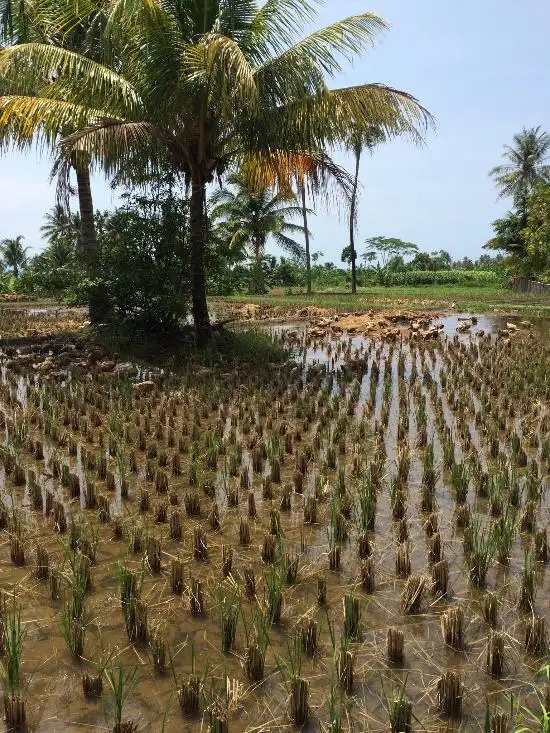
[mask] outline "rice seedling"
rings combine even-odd
[[[83,673],[82,678],[83,695],[88,699],[96,699],[101,697],[103,690],[103,671],[101,670],[98,674],[92,675],[87,672]]]
[[[351,694],[353,690],[355,659],[355,654],[349,648],[349,637],[344,634],[340,641],[340,645],[335,654],[335,662],[336,676],[340,686],[347,694]]]
[[[491,628],[496,628],[498,624],[498,608],[499,602],[496,593],[489,591],[484,594],[481,603],[482,614],[486,624]]]
[[[139,643],[143,645],[147,643],[149,637],[148,618],[148,608],[145,601],[136,596],[132,596],[123,608],[125,622],[125,626],[128,638],[133,643]]]
[[[464,691],[464,686],[462,682],[460,673],[452,671],[446,671],[438,681],[437,685],[438,705],[441,712],[445,715],[451,718],[460,718],[461,714]]]
[[[122,719],[124,705],[125,705],[137,682],[137,666],[126,671],[121,664],[116,669],[110,669],[106,670],[106,675],[113,694],[114,718],[113,733],[137,733],[137,723],[134,721]]]
[[[199,517],[201,514],[201,506],[200,495],[197,490],[192,490],[185,493],[184,500],[184,505],[187,515],[191,517]]]
[[[468,503],[465,503],[457,505],[455,514],[456,518],[456,527],[462,529],[469,526],[471,518],[471,512],[470,507]]]
[[[317,581],[317,601],[318,605],[322,607],[327,605],[327,587],[326,578],[320,577]]]
[[[520,532],[532,534],[536,529],[536,522],[537,506],[536,502],[529,501],[525,503],[523,512],[520,518]]]
[[[425,576],[421,575],[410,575],[407,579],[401,595],[401,607],[404,614],[414,614],[418,613],[421,607],[423,598],[423,593],[426,582]]]
[[[455,490],[455,496],[457,504],[462,504],[466,503],[469,486],[469,473],[467,468],[464,464],[453,461],[451,469],[451,480],[453,487]]]
[[[234,584],[224,583],[218,593],[218,603],[221,643],[221,648],[224,653],[228,653],[234,646],[236,634],[238,618],[242,611],[241,606],[241,599]]]
[[[300,556],[295,552],[284,552],[280,551],[282,567],[282,572],[283,572],[286,584],[291,585],[297,582]]]
[[[170,513],[169,522],[169,527],[170,535],[171,539],[177,541],[181,540],[183,535],[182,522],[182,516],[180,511],[178,508],[174,508]]]
[[[497,550],[497,538],[494,532],[488,526],[484,526],[479,518],[473,517],[469,527],[465,528],[463,544],[465,558],[469,573],[470,580],[478,587],[484,587],[488,571],[491,566]]]
[[[213,502],[210,513],[209,512],[208,520],[210,528],[214,531],[219,531],[221,526],[219,507],[217,503]]]
[[[388,663],[398,665],[403,664],[404,658],[404,633],[398,627],[389,627],[387,633],[387,645],[386,643]]]
[[[439,521],[437,513],[432,513],[428,515],[428,516],[424,524],[424,528],[427,536],[430,537],[434,534],[439,531]]]
[[[159,573],[161,569],[161,558],[162,556],[161,543],[159,538],[152,536],[148,536],[146,542],[146,556],[148,565],[152,573]]]
[[[140,493],[139,506],[139,511],[142,513],[146,513],[150,508],[150,492],[145,489],[141,489]]]
[[[174,557],[171,561],[170,570],[170,578],[171,590],[174,595],[181,595],[184,587],[184,564],[182,560]]]
[[[266,607],[266,623],[270,625],[274,624],[277,625],[280,623],[283,603],[283,592],[284,580],[278,568],[272,565],[270,571],[265,579]]]
[[[343,633],[345,637],[357,641],[361,635],[361,613],[360,600],[351,593],[347,593],[343,599],[344,621]]]
[[[441,628],[442,634],[445,644],[457,650],[464,650],[464,612],[460,606],[450,608],[441,615]]]
[[[549,553],[547,533],[546,527],[538,529],[534,537],[533,553],[536,561],[542,563],[546,564],[550,557]]]
[[[257,513],[255,501],[255,497],[253,492],[249,492],[248,497],[248,514],[249,518],[255,518],[257,515]]]
[[[362,482],[356,495],[356,505],[355,507],[356,521],[362,533],[375,530],[376,506],[377,502],[376,497],[376,492],[370,476],[366,473],[366,477]]]
[[[26,562],[25,543],[24,537],[20,533],[10,534],[10,557],[13,564],[17,566],[24,566]]]
[[[26,730],[26,702],[22,695],[21,662],[25,632],[21,622],[21,608],[17,606],[15,596],[13,596],[13,601],[11,605],[4,601],[0,610],[0,614],[2,618],[2,640],[3,660],[0,666],[0,672],[4,693],[4,714],[8,730]]]
[[[485,730],[489,733],[508,733],[510,722],[510,716],[508,713],[501,711],[496,711],[491,714],[490,711],[486,717]]]
[[[396,571],[396,576],[402,578],[408,578],[411,572],[411,563],[409,549],[409,545],[406,541],[398,544],[396,551],[395,567]]]
[[[489,674],[497,678],[503,676],[505,665],[505,636],[503,632],[491,629],[488,635],[488,639],[486,655],[486,669]]]
[[[444,559],[434,564],[432,568],[432,591],[435,596],[445,596],[448,590],[449,574],[449,567],[447,559]]]
[[[430,565],[440,562],[443,558],[443,553],[440,533],[436,531],[432,536],[428,538],[428,561]]]
[[[254,572],[253,567],[249,565],[243,570],[244,581],[245,595],[250,598],[255,597],[256,593],[256,580]]]
[[[502,564],[507,565],[510,560],[514,540],[516,532],[517,511],[509,505],[504,512],[499,517],[494,526],[494,530],[496,539],[497,547],[496,553],[498,561]]]
[[[195,617],[205,616],[206,608],[205,601],[203,583],[195,578],[191,578],[190,595],[190,607],[191,615]]]
[[[222,576],[227,577],[231,574],[233,562],[233,549],[231,545],[222,545]]]
[[[203,561],[207,559],[208,553],[207,537],[203,527],[198,526],[193,529],[193,554],[195,559]]]
[[[521,612],[528,613],[533,613],[536,594],[536,581],[535,566],[532,560],[531,553],[527,551],[524,554],[524,566],[521,580],[519,600],[518,601],[518,607]]]
[[[385,696],[386,700],[386,707],[388,714],[390,725],[390,729],[391,733],[412,733],[412,719],[413,715],[412,706],[412,702],[405,697],[405,684],[399,691],[389,696]]]
[[[544,616],[532,614],[528,619],[525,626],[524,647],[528,653],[538,656],[542,656],[548,653],[548,641],[546,625],[546,619]]]
[[[61,583],[61,574],[59,570],[54,567],[50,567],[49,572],[49,590],[51,599],[55,601],[59,599],[60,595]]]

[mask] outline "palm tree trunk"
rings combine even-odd
[[[312,294],[311,264],[310,249],[310,243],[308,227],[307,213],[306,200],[305,185],[302,185],[301,189],[302,201],[303,224],[304,228],[305,238],[306,266],[306,276],[307,288],[306,290],[307,294]]]
[[[354,237],[355,233],[355,221],[359,173],[361,152],[359,148],[356,148],[355,152],[356,160],[354,181],[350,206],[350,219],[349,223],[350,235],[351,274],[351,290],[352,294],[356,294],[357,290],[356,271],[356,260],[355,241]]]
[[[76,161],[73,156],[73,166],[76,172],[80,219],[80,245],[84,262],[88,274],[93,275],[96,267],[99,251],[99,245],[96,232],[89,164],[80,160]],[[95,324],[107,321],[110,315],[110,307],[108,294],[102,285],[97,285],[90,290],[88,297],[88,305],[90,321]]]
[[[253,243],[254,253],[254,260],[251,287],[251,293],[257,295],[265,294],[266,290],[264,280],[262,264],[262,259],[265,243],[260,236],[256,236]]]
[[[209,342],[211,334],[210,322],[206,297],[206,283],[204,261],[205,229],[204,224],[204,210],[206,197],[204,179],[197,180],[193,179],[191,183],[190,216],[191,251],[191,277],[192,311],[195,327],[197,344],[201,349]]]
[[[93,203],[91,188],[90,173],[88,165],[75,165],[79,203],[80,219],[80,243],[83,256],[88,267],[92,267],[97,257],[98,251],[98,242],[95,227]]]

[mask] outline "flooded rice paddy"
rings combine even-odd
[[[548,654],[548,475],[550,468],[549,353],[544,324],[530,326],[479,318],[475,325],[446,319],[437,339],[384,341],[346,333],[312,340],[306,326],[274,327],[275,335],[293,351],[285,365],[266,364],[262,372],[214,369],[141,375],[130,364],[118,369],[78,343],[68,348],[57,342],[5,353],[1,380],[0,571],[4,705],[9,724],[50,733],[63,730],[166,731],[360,731],[537,730],[547,696],[545,665]]]

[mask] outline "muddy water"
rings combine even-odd
[[[150,396],[124,401],[115,383],[98,381],[92,388],[71,384],[72,400],[58,390],[6,373],[1,395],[5,419],[28,422],[28,434],[17,449],[19,463],[35,471],[44,497],[48,491],[63,501],[67,518],[79,516],[98,534],[97,558],[92,570],[92,587],[86,595],[87,625],[83,659],[76,662],[68,655],[59,620],[70,590],[68,533],[56,533],[52,517],[30,507],[28,486],[15,486],[13,472],[1,475],[5,506],[19,508],[25,518],[26,565],[17,569],[10,560],[9,532],[1,532],[1,587],[21,604],[26,633],[22,670],[31,728],[47,732],[113,727],[113,701],[106,677],[102,700],[90,703],[82,695],[81,674],[104,665],[138,669],[137,682],[128,695],[123,717],[137,721],[141,731],[202,730],[208,725],[208,714],[184,720],[178,705],[174,675],[179,682],[194,669],[204,678],[204,708],[230,684],[228,719],[230,731],[265,731],[289,729],[288,696],[280,668],[289,658],[293,636],[303,617],[315,617],[320,629],[320,645],[313,660],[303,656],[300,675],[309,680],[311,717],[307,730],[326,730],[330,719],[327,701],[336,676],[330,626],[338,645],[342,632],[344,594],[353,591],[362,605],[362,636],[351,645],[355,655],[355,682],[352,695],[341,695],[344,712],[357,730],[389,731],[386,697],[404,688],[413,705],[415,730],[482,730],[487,696],[491,707],[507,708],[506,695],[513,693],[527,709],[537,710],[536,689],[542,689],[544,679],[536,673],[543,661],[523,652],[525,618],[517,609],[524,548],[530,546],[530,535],[515,535],[509,565],[492,564],[486,586],[498,592],[500,627],[506,634],[506,667],[501,680],[486,673],[487,629],[479,611],[483,592],[469,582],[462,546],[463,530],[456,528],[454,491],[449,470],[443,470],[443,437],[435,427],[439,409],[453,431],[455,460],[461,461],[474,450],[489,473],[497,472],[496,462],[489,455],[483,428],[493,419],[488,412],[477,427],[472,412],[480,407],[480,395],[466,379],[482,363],[500,383],[494,402],[518,389],[516,412],[498,436],[500,447],[508,452],[511,429],[536,424],[539,447],[529,447],[526,435],[521,438],[529,460],[535,459],[543,477],[543,495],[537,511],[539,528],[548,521],[547,465],[539,446],[546,435],[531,395],[522,403],[524,393],[513,378],[514,367],[493,340],[481,339],[475,332],[495,333],[507,323],[495,318],[484,319],[453,343],[457,320],[445,319],[442,339],[434,343],[393,345],[355,336],[310,343],[304,330],[293,350],[298,366],[259,375],[186,375],[170,378]],[[183,541],[171,541],[167,524],[155,522],[154,509],[167,499],[146,476],[147,455],[137,448],[137,416],[148,446],[153,442],[170,457],[178,450],[169,444],[167,421],[178,436],[200,421],[196,437],[200,455],[205,456],[207,438],[221,420],[227,455],[234,450],[230,431],[233,423],[236,443],[242,443],[242,465],[248,468],[258,516],[250,520],[251,542],[247,548],[239,544],[239,520],[247,515],[247,491],[241,489],[238,506],[229,508],[224,489],[240,482],[223,472],[224,456],[219,455],[217,471],[200,470],[214,481],[222,526],[217,532],[209,529],[210,498],[201,490],[201,518],[185,517],[184,498],[193,489],[189,480],[190,454],[181,452],[182,476],[169,476],[170,492],[182,508]],[[439,527],[450,572],[449,593],[441,599],[426,591],[420,614],[403,615],[400,596],[405,582],[395,574],[396,524],[393,520],[387,480],[395,475],[401,390],[405,390],[411,463],[407,483],[407,512],[412,573],[431,574],[427,559],[426,518],[419,510],[424,449],[417,447],[417,401],[425,397],[428,429],[440,474],[435,490]],[[282,623],[270,629],[264,682],[252,685],[242,669],[248,634],[256,612],[264,606],[269,568],[261,562],[261,547],[270,527],[270,511],[279,507],[282,484],[293,481],[299,453],[313,443],[324,409],[328,429],[320,432],[320,447],[308,463],[304,494],[292,493],[290,511],[280,511],[284,549],[300,556],[297,582],[285,588]],[[341,571],[328,570],[330,499],[337,483],[336,471],[324,469],[329,443],[337,445],[337,463],[346,470],[345,487],[352,499],[376,452],[375,432],[386,408],[389,420],[382,433],[387,453],[372,534],[377,589],[369,595],[362,590],[353,513],[348,521],[349,540],[341,544]],[[167,639],[174,669],[159,675],[153,670],[149,645],[128,643],[121,606],[118,573],[120,562],[143,572],[142,598],[147,602],[149,629]],[[234,547],[232,575],[239,588],[245,568],[252,565],[257,579],[257,599],[244,599],[233,651],[221,653],[218,606],[223,589],[222,546]],[[113,413],[120,410],[129,433],[123,449],[130,498],[121,500],[119,476],[112,492],[93,470],[82,471],[82,447],[100,456],[99,435],[107,441]],[[260,473],[252,472],[249,418],[262,426],[266,441],[279,435],[282,424],[294,435],[292,454],[283,454],[281,485],[275,485],[273,502],[262,497],[261,478],[270,471],[268,460]],[[111,522],[100,523],[96,510],[84,510],[83,495],[72,499],[54,471],[56,458],[110,499]],[[465,690],[462,721],[449,721],[439,715],[436,682],[445,670],[460,671]],[[442,611],[461,604],[466,615],[466,646],[460,653],[444,645],[439,627]],[[33,546],[39,541],[63,576],[61,600],[50,600],[47,585],[34,576]],[[141,553],[130,553],[127,535],[137,527],[162,541],[161,572],[153,573]],[[394,667],[385,660],[387,627],[401,627],[405,636],[405,662]],[[191,577],[205,583],[206,615],[195,619],[189,611]],[[328,496],[319,495],[317,524],[304,524],[304,500],[313,494],[321,472]],[[334,414],[326,414],[327,397],[305,426],[300,401],[314,405],[323,393],[342,396]],[[546,614],[550,597],[544,564],[537,565],[536,613]],[[513,353],[516,364],[545,360],[544,346],[527,341]],[[169,564],[173,558],[183,559],[185,590],[180,597],[171,593]],[[466,447],[456,422],[465,409],[452,406],[458,390],[468,399],[467,423],[471,445]],[[193,529],[200,524],[208,535],[208,560],[193,559]],[[472,476],[467,498],[472,510],[488,521],[488,500],[476,495]],[[328,606],[320,609],[316,602],[318,577],[327,578]],[[71,425],[73,413],[101,423],[84,433]],[[344,434],[334,441],[338,411],[345,415],[347,401],[352,408]],[[28,447],[30,438],[43,440],[45,460],[36,461]],[[46,417],[53,414],[60,427],[58,441],[45,434]],[[151,493],[151,510],[139,512],[140,490]],[[449,375],[456,368],[456,385],[444,390],[441,374]],[[350,399],[353,373],[359,381],[358,400]],[[360,456],[359,478],[352,475],[353,454]],[[74,438],[78,451],[72,455],[63,436]],[[128,472],[131,450],[136,454],[137,472]],[[379,369],[370,403],[370,385],[375,363]],[[123,525],[125,536],[117,539],[115,517]],[[366,435],[357,439],[356,428],[364,420]],[[116,475],[118,462],[111,456],[107,467]],[[404,363],[403,380],[398,377],[400,355]],[[4,438],[12,441],[13,429],[6,428]],[[533,330],[544,334],[544,324],[535,324]],[[384,397],[385,373],[391,387]],[[412,373],[420,386],[414,395]],[[492,387],[489,372],[482,385]]]

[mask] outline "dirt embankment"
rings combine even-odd
[[[311,325],[309,335],[315,338],[323,338],[328,335],[344,332],[351,334],[380,335],[386,338],[398,338],[408,335],[421,338],[435,338],[441,329],[435,324],[436,314],[400,309],[384,311],[368,311],[342,312],[330,308],[311,306],[300,308],[291,308],[282,306],[251,303],[226,303],[229,314],[238,321],[251,322],[303,322]]]

